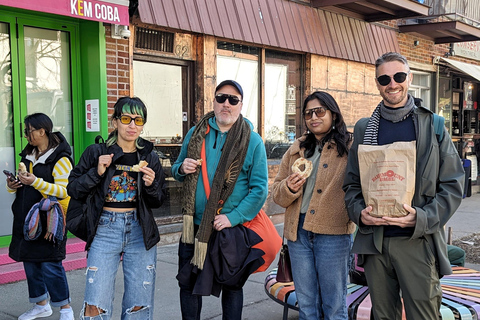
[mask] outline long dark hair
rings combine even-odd
[[[145,124],[147,120],[147,109],[145,105],[141,99],[137,97],[132,97],[126,96],[118,99],[114,106],[114,111],[111,117],[111,120],[119,119],[124,113],[139,115],[144,118]],[[108,137],[106,143],[107,146],[110,146],[116,143],[118,139],[118,131],[116,128]],[[135,143],[137,149],[141,149],[144,147],[140,145],[141,138],[138,137]]]
[[[329,93],[321,91],[317,91],[307,96],[304,102],[302,110],[302,115],[304,115],[306,109],[307,103],[315,99],[319,101],[321,105],[331,111],[333,124],[332,129],[324,136],[320,142],[320,149],[329,141],[334,140],[337,146],[337,152],[340,157],[348,153],[348,143],[352,138],[352,134],[348,131],[339,107],[336,101]],[[314,134],[309,131],[306,134],[306,139],[300,143],[300,147],[305,149],[305,157],[310,157],[315,153],[315,149],[318,145],[318,142]]]
[[[56,147],[60,144],[60,139],[56,134],[52,134],[53,128],[53,123],[51,119],[47,115],[43,113],[35,113],[28,115],[24,118],[25,132],[28,132],[28,136],[32,134],[28,129],[32,128],[36,130],[44,129],[46,135],[47,135],[49,141],[46,151]],[[33,151],[36,151],[37,155],[41,153],[40,152],[37,147],[32,145],[29,142],[25,148],[26,154],[33,154]]]

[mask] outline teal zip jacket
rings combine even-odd
[[[240,174],[235,185],[233,192],[228,198],[223,207],[221,214],[226,214],[233,227],[253,219],[263,206],[266,200],[268,193],[268,173],[266,153],[262,138],[253,129],[251,122],[244,118],[249,124],[252,129],[251,135],[246,157]],[[214,117],[209,119],[210,130],[205,139],[208,179],[211,186],[213,178],[221,156],[223,147],[227,137],[228,131],[223,133],[219,129],[216,123],[216,118]],[[203,174],[200,172],[196,190],[194,223],[199,226],[200,224],[207,201],[203,183]],[[186,175],[180,173],[179,170],[184,160],[187,156],[187,147],[194,129],[194,126],[188,132],[183,142],[180,154],[171,169],[173,177],[182,183]]]

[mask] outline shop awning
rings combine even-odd
[[[480,28],[461,21],[454,20],[452,21],[443,21],[431,22],[427,19],[415,19],[416,23],[401,25],[399,25],[399,31],[403,33],[411,33],[415,35],[433,40],[436,44],[451,43],[472,41],[476,41],[480,40]]]
[[[378,57],[385,52],[400,52],[397,36],[394,30],[332,12],[318,9],[292,1],[282,0],[255,1],[247,0],[195,0],[139,0],[138,12],[141,22],[174,29],[202,34],[212,35],[219,38],[229,39],[302,52],[307,52],[330,57],[373,64]]]
[[[429,6],[420,3],[420,1],[402,0],[328,0],[311,0],[311,5],[326,10],[332,10],[352,17],[361,19],[369,22],[395,19],[428,15],[429,11]]]
[[[0,0],[0,5],[11,7],[60,15],[83,19],[122,25],[129,25],[129,0],[41,0]]]
[[[454,60],[446,58],[440,57],[439,62],[443,62],[448,65],[448,66],[453,68],[476,79],[480,82],[480,66],[475,65]]]

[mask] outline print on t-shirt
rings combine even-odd
[[[127,167],[131,166],[119,166],[123,169],[119,175],[114,175],[110,183],[109,189],[106,196],[106,202],[135,202],[137,194],[137,184],[136,177],[133,177],[130,175],[131,171],[122,171]],[[118,171],[114,172],[117,174]],[[117,170],[119,169],[117,165]]]

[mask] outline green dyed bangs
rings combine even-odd
[[[144,110],[141,106],[137,105],[124,104],[122,107],[121,114],[125,114],[126,113],[130,114],[139,115],[145,119],[146,122],[147,118],[146,120],[146,114],[144,114]]]

